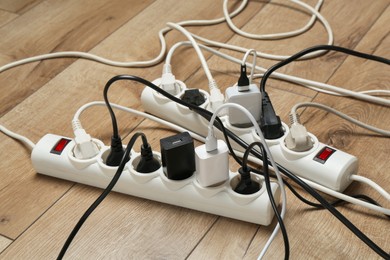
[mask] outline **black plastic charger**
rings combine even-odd
[[[192,138],[187,131],[179,134],[161,139],[160,142],[162,160],[162,164],[164,172],[168,179],[175,180],[182,180],[191,177],[195,171],[195,156],[194,143]]]

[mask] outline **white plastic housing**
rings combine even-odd
[[[284,140],[290,130],[287,125],[282,123],[285,133],[281,138],[273,140],[267,140],[267,143],[276,162],[296,175],[331,189],[342,192],[351,183],[350,176],[353,174],[357,174],[358,164],[357,158],[344,152],[331,147],[336,150],[323,165],[314,160],[315,155],[326,145],[319,142],[315,136],[309,133],[314,142],[313,148],[308,151],[302,152],[295,152],[287,149],[285,145]],[[167,99],[161,102],[157,99],[152,89],[146,87],[143,91],[141,97],[141,102],[146,112],[150,113],[166,120],[177,124],[194,132],[203,136],[207,136],[207,122],[194,112]],[[227,116],[220,117],[226,128],[233,132],[244,141],[249,144],[260,140],[253,127],[243,128],[233,126],[229,121]],[[233,148],[238,150],[243,151],[242,147],[233,142],[232,143]],[[223,139],[221,131],[215,131],[216,137]]]
[[[252,114],[256,121],[260,121],[261,103],[261,94],[259,88],[254,84],[250,84],[248,90],[240,92],[237,86],[234,86],[227,88],[225,94],[226,98],[226,102],[231,103],[235,103],[240,105],[244,107]],[[238,125],[236,126],[245,125],[251,125],[250,119],[241,111],[237,109],[233,109],[229,108],[228,111],[229,122],[233,125]]]
[[[169,180],[164,174],[161,168],[154,172],[145,174],[134,171],[140,159],[139,154],[132,152],[130,161],[126,165],[120,178],[113,190],[121,193],[197,210],[262,225],[270,225],[274,214],[263,182],[263,178],[259,176],[254,176],[255,181],[261,183],[261,189],[256,193],[249,195],[244,195],[234,192],[232,188],[237,182],[237,173],[229,172],[229,180],[216,187],[206,188],[199,185],[194,176],[180,181]],[[35,170],[39,173],[96,187],[105,188],[111,180],[118,167],[110,167],[104,164],[104,158],[109,151],[109,147],[103,146],[101,142],[96,140],[101,148],[100,152],[96,157],[85,160],[76,159],[73,154],[74,141],[70,142],[60,154],[49,153],[52,149],[63,136],[48,134],[43,137],[36,145],[32,152],[32,163]],[[277,183],[271,183],[272,192],[277,202],[280,198],[280,190]],[[157,159],[161,160],[159,153],[153,153]]]
[[[206,151],[206,145],[201,145],[195,148],[195,156],[196,170],[195,174],[197,180],[202,187],[208,187],[223,183],[229,178],[229,167],[228,152],[228,148],[226,144],[223,140],[217,140],[217,149],[213,151],[209,152]]]

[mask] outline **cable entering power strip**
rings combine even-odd
[[[270,225],[274,215],[262,176],[252,175],[253,180],[259,183],[261,189],[253,194],[245,195],[233,191],[239,182],[240,174],[230,172],[228,180],[220,185],[206,188],[199,184],[194,175],[182,180],[172,180],[167,178],[161,166],[157,171],[145,174],[135,170],[140,158],[140,154],[132,152],[130,160],[127,164],[118,182],[113,189],[114,191],[134,196],[205,212],[226,217],[262,225]],[[54,177],[101,188],[105,188],[115,173],[118,167],[110,167],[104,163],[109,151],[109,146],[104,146],[101,141],[94,139],[100,150],[98,155],[90,159],[78,159],[74,157],[74,141],[66,137],[51,134],[47,134],[37,143],[32,152],[32,163],[34,168],[38,173]],[[280,198],[280,189],[277,183],[271,182],[272,194],[277,202]],[[153,152],[156,159],[161,160],[161,153]]]
[[[298,152],[288,149],[286,145],[285,140],[289,132],[289,128],[286,124],[282,123],[284,130],[284,135],[278,139],[266,140],[272,154],[276,162],[298,176],[317,183],[333,190],[342,192],[352,183],[351,176],[357,174],[358,166],[358,161],[356,157],[335,148],[322,143],[313,135],[309,133],[313,143],[312,148],[307,151],[302,152]],[[208,122],[203,118],[189,109],[168,99],[154,91],[150,88],[146,87],[141,94],[141,102],[145,111],[156,116],[183,127],[202,136],[206,136]],[[226,115],[220,117],[226,128],[230,130],[248,144],[261,141],[253,127],[239,128],[230,124],[229,117]],[[201,91],[205,98],[205,102],[199,106],[207,108],[209,104],[209,96],[207,92]],[[233,147],[238,150],[243,150],[240,146],[232,142]],[[183,87],[177,97],[181,97],[186,89]],[[216,132],[217,136],[222,139],[222,133]]]

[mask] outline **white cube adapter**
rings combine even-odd
[[[228,148],[226,144],[223,140],[217,140],[217,149],[210,152],[206,152],[206,145],[201,145],[195,148],[195,161],[196,169],[195,173],[198,183],[203,187],[209,187],[217,185],[222,183],[229,179]]]
[[[234,86],[227,88],[225,94],[227,103],[235,103],[241,105],[247,109],[253,116],[257,120],[255,121],[260,121],[261,103],[261,94],[259,88],[254,84],[250,84],[247,91],[239,91],[238,87]],[[242,111],[235,109],[229,109],[228,115],[229,117],[229,122],[233,125],[237,126],[244,125],[242,126],[248,125],[252,125],[249,119]]]

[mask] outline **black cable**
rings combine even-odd
[[[125,154],[122,159],[122,160],[114,176],[108,185],[99,197],[95,201],[86,211],[75,226],[64,244],[57,258],[58,260],[62,259],[71,243],[74,238],[84,223],[91,214],[97,207],[106,197],[111,191],[119,179],[127,162],[127,157],[129,157],[131,150],[137,138],[141,136],[143,141],[143,145],[148,145],[145,135],[142,133],[138,132],[133,135],[128,144],[125,150]]]
[[[280,227],[283,237],[284,244],[285,250],[285,255],[284,259],[287,260],[289,259],[290,252],[289,241],[286,228],[285,227],[283,220],[279,212],[273,196],[270,184],[270,180],[269,171],[267,160],[267,154],[262,143],[260,142],[254,142],[249,145],[244,154],[242,163],[242,167],[248,167],[247,164],[249,153],[254,147],[254,146],[258,146],[263,156],[263,173],[265,181],[266,187],[267,192],[274,212]]]
[[[338,219],[360,239],[379,255],[386,259],[390,259],[390,255],[388,254],[377,245],[355,226],[343,215],[323,198],[320,194],[296,176],[281,165],[277,164],[279,171],[281,172],[304,189],[319,202],[325,208]],[[139,77],[130,75],[119,75],[110,79],[106,85],[106,87],[119,80],[129,80],[138,82],[151,88],[166,97],[197,112],[202,116],[211,114],[211,112],[192,104],[187,103],[168,93],[163,90],[151,82]],[[217,128],[221,127],[223,132],[244,149],[248,147],[247,143],[230,131],[225,129],[221,120],[216,116],[216,126]],[[252,148],[251,153],[260,159],[262,159],[262,155]],[[229,150],[234,152],[227,139],[227,143]],[[236,155],[235,157],[236,160],[240,161]]]
[[[284,179],[284,183],[296,197],[304,203],[310,206],[320,209],[324,209],[324,208],[321,204],[310,201],[305,198],[300,194],[298,192],[290,183],[285,180]],[[362,200],[377,206],[381,207],[383,206],[370,197],[366,195],[362,194],[357,194],[353,195],[348,195],[351,197]],[[338,199],[331,202],[327,202],[333,206],[339,206],[337,205],[352,203],[341,199]],[[385,216],[389,218],[390,218],[390,216],[386,215]]]
[[[390,60],[382,57],[364,53],[345,48],[339,46],[329,45],[319,45],[310,47],[299,52],[280,62],[274,65],[267,70],[264,74],[262,79],[260,83],[260,90],[263,94],[265,91],[265,86],[267,80],[273,72],[282,67],[288,64],[309,53],[321,50],[327,50],[340,52],[357,57],[375,61],[390,65]]]

